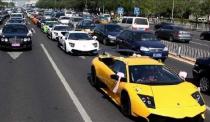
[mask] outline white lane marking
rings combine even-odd
[[[208,106],[206,106],[207,110],[210,111],[210,107]]]
[[[32,33],[36,33],[36,32],[34,28],[30,29],[34,32]]]
[[[44,44],[40,44],[43,50],[51,64],[54,69],[60,80],[64,86],[69,96],[72,100],[74,104],[79,112],[81,116],[85,122],[92,122],[91,118],[89,116],[83,107],[79,100],[76,96],[71,88],[65,78],[62,74],[61,72],[54,61],[53,60],[52,58],[45,47]]]
[[[16,60],[23,52],[7,52],[12,59]]]
[[[86,58],[85,56],[79,56],[79,58],[83,59],[87,59]]]
[[[209,47],[208,45],[196,42],[191,41],[190,43],[198,44],[199,45]],[[198,40],[197,38],[196,40]]]

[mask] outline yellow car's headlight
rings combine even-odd
[[[154,97],[151,96],[138,94],[138,95],[140,98],[148,108],[155,108],[155,106]]]
[[[204,101],[203,101],[202,97],[198,91],[196,91],[196,92],[192,94],[192,96],[202,107],[204,105]]]

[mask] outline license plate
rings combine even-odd
[[[15,47],[19,47],[21,45],[18,43],[13,43],[12,46]]]
[[[162,57],[162,54],[160,53],[155,53],[154,52],[153,57],[157,58],[158,57]]]

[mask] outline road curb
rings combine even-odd
[[[192,58],[183,56],[180,56],[174,53],[169,52],[169,57],[177,60],[180,61],[184,62],[188,64],[193,65],[195,64],[196,60]]]

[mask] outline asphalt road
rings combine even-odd
[[[57,46],[56,42],[49,40],[36,26],[28,25],[35,30],[33,38],[33,51],[13,52],[8,52],[0,51],[0,65],[1,69],[0,78],[1,76],[0,85],[0,118],[2,122],[72,122],[70,121],[81,122],[85,119],[87,122],[89,118],[92,122],[129,122],[136,121],[136,119],[124,117],[118,108],[100,91],[94,88],[89,84],[88,77],[90,70],[90,66],[93,56],[71,56],[65,53],[60,49]],[[181,70],[187,71],[189,79],[192,79],[192,74],[191,72],[192,66],[170,58],[166,62],[166,64],[177,72]],[[203,95],[207,105],[210,106],[210,100],[208,95]],[[206,122],[210,122],[210,111],[208,110],[206,114]],[[105,49],[109,50],[114,47],[100,45],[101,49]]]

